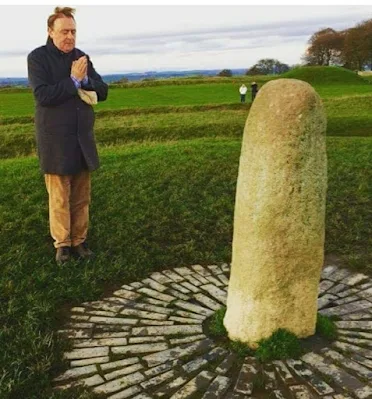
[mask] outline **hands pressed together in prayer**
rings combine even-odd
[[[79,60],[73,61],[71,69],[71,74],[73,77],[79,81],[82,81],[87,75],[87,69],[88,65],[87,56],[83,56],[78,59]]]

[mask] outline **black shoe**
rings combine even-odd
[[[64,246],[65,247],[61,247],[57,248],[56,253],[56,263],[60,265],[70,260],[71,252],[70,247]]]
[[[94,253],[90,250],[86,242],[84,242],[78,245],[79,246],[72,247],[72,251],[75,256],[81,259],[91,259],[94,257]]]

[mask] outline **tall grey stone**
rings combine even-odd
[[[299,337],[306,337],[315,333],[318,287],[323,263],[325,222],[325,205],[327,181],[327,167],[325,138],[326,118],[320,98],[312,87],[305,82],[292,79],[278,79],[264,85],[255,99],[245,126],[240,162],[236,196],[231,274],[228,294],[226,315],[224,320],[230,339],[243,341],[256,348],[258,340],[269,337],[278,328],[288,329]]]

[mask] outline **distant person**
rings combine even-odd
[[[75,47],[76,27],[74,16],[75,9],[67,7],[56,7],[53,14],[47,19],[48,37],[46,45],[37,48],[28,55],[28,77],[36,102],[36,138],[41,169],[45,176],[46,187],[49,195],[49,212],[50,230],[56,250],[56,262],[61,264],[69,260],[72,255],[85,259],[92,257],[94,253],[88,248],[86,240],[88,229],[91,184],[90,173],[99,167],[99,161],[93,132],[94,120],[94,111],[90,104],[107,99],[108,87],[94,68],[89,56]]]
[[[241,103],[245,103],[245,99],[247,91],[247,87],[243,84],[242,84],[239,89],[240,96],[241,100]]]
[[[253,102],[255,98],[258,91],[258,86],[256,82],[252,82],[251,87],[251,101]]]

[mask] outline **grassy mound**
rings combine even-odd
[[[283,78],[290,78],[302,80],[307,82],[313,85],[338,85],[343,84],[364,85],[368,83],[356,73],[351,71],[344,68],[332,66],[329,67],[325,66],[314,66],[312,67],[304,67],[296,68],[282,75]]]

